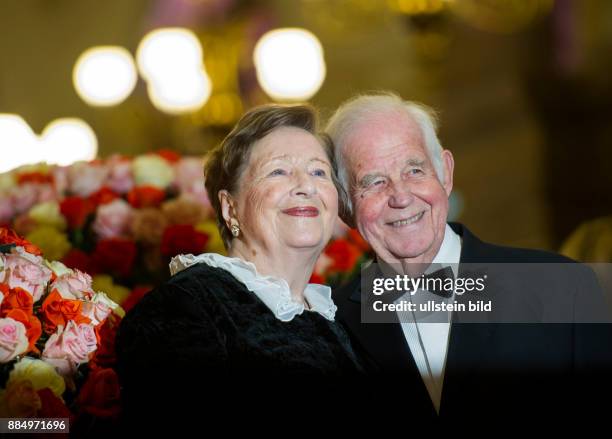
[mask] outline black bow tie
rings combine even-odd
[[[453,294],[453,289],[447,290],[443,288],[445,284],[447,279],[454,280],[454,275],[451,266],[447,266],[443,268],[428,274],[423,275],[424,283],[428,288],[423,288],[427,291],[445,298],[450,298]],[[440,280],[440,282],[428,282],[429,279],[434,280]]]

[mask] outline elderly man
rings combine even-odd
[[[451,314],[448,322],[424,323],[400,319],[390,324],[363,323],[364,298],[359,277],[335,293],[334,299],[339,307],[338,316],[350,332],[354,346],[360,351],[374,380],[373,395],[401,397],[400,404],[387,404],[386,409],[405,414],[419,415],[420,419],[458,417],[465,415],[511,417],[545,412],[557,414],[582,396],[581,404],[593,405],[591,392],[585,393],[584,385],[595,386],[610,382],[597,371],[609,372],[611,345],[602,345],[602,338],[609,341],[609,326],[601,325],[506,323],[486,321],[482,323],[460,323],[456,314]],[[349,196],[349,217],[344,220],[356,226],[375,252],[377,262],[400,267],[406,273],[416,274],[410,268],[416,263],[425,266],[435,263],[453,267],[453,275],[457,276],[457,266],[473,263],[566,263],[572,261],[561,256],[540,251],[508,248],[486,243],[480,240],[461,224],[447,224],[448,201],[453,185],[454,158],[451,152],[442,148],[436,134],[435,120],[428,109],[389,93],[357,96],[343,104],[330,119],[326,130],[335,143],[340,178]],[[595,280],[588,270],[575,264],[566,264],[577,268],[578,275],[559,282],[569,294],[573,294],[586,284],[593,290],[597,290]],[[532,308],[533,286],[511,275],[508,279],[498,279],[509,293],[523,299]],[[580,379],[589,381],[576,381],[577,369],[585,370]]]

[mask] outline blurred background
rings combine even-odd
[[[200,155],[220,141],[244,110],[261,103],[311,101],[328,117],[339,103],[358,92],[386,89],[435,108],[440,116],[440,141],[455,154],[456,168],[452,215],[484,239],[502,244],[557,250],[566,242],[566,252],[587,260],[610,261],[612,249],[612,194],[612,91],[609,71],[612,66],[612,2],[604,0],[183,0],[0,0],[0,114],[11,123],[0,124],[0,172],[29,161],[38,161],[32,151],[22,148],[10,127],[24,122],[35,135],[49,139],[43,158],[62,155],[49,125],[58,118],[68,132],[70,123],[82,130],[72,137],[89,148],[83,158],[108,157],[113,154],[136,155],[165,148],[183,155]],[[600,218],[583,230],[567,245],[569,235],[583,223]],[[584,240],[591,240],[587,247],[600,246],[595,254],[581,253]]]

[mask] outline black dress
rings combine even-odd
[[[361,366],[352,349],[347,335],[340,325],[315,312],[306,311],[287,322],[279,321],[262,301],[227,271],[201,263],[177,273],[166,283],[149,293],[124,317],[117,336],[118,373],[121,381],[124,419],[134,427],[140,429],[139,423],[155,420],[157,416],[174,420],[214,422],[220,408],[242,406],[253,412],[262,407],[262,398],[272,396],[287,401],[273,409],[280,412],[289,400],[294,411],[296,399],[304,403],[314,397],[320,402],[345,395],[350,382],[360,377]]]

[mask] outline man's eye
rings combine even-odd
[[[286,171],[283,169],[279,169],[281,168],[277,169],[276,169],[271,172],[270,172],[269,176],[277,176],[286,175]]]
[[[409,171],[409,173],[412,175],[419,175],[423,173],[423,171],[419,168],[414,168]]]
[[[325,170],[321,169],[315,169],[312,173],[313,176],[323,177],[327,176],[327,174]]]
[[[385,181],[384,179],[374,179],[369,185],[369,187],[379,187],[383,185],[384,185]]]

